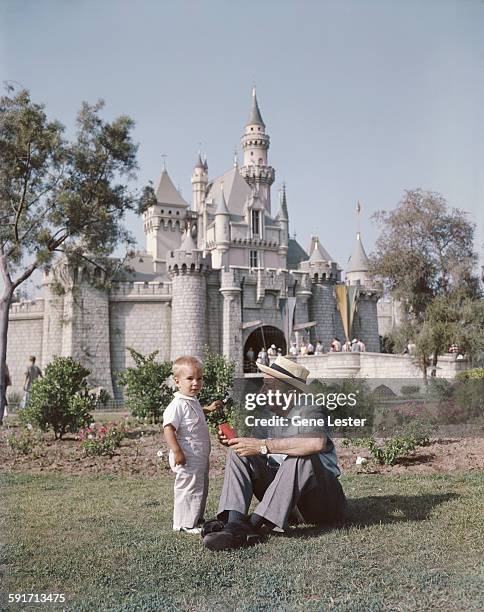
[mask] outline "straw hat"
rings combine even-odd
[[[279,355],[270,366],[266,366],[260,363],[256,364],[259,370],[273,377],[281,380],[294,387],[306,392],[308,388],[306,381],[310,373],[308,369],[303,366],[298,364],[291,360]]]

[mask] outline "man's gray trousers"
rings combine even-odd
[[[239,457],[233,450],[229,450],[226,463],[224,481],[218,509],[218,518],[227,521],[228,511],[234,510],[247,515],[253,494],[260,501],[254,512],[280,528],[285,529],[292,511],[296,508],[306,523],[324,525],[341,525],[344,519],[346,500],[341,486],[337,478],[323,466],[317,454],[300,457],[286,457],[280,466],[272,465],[267,458],[259,455],[247,457]]]

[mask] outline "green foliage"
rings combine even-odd
[[[484,380],[484,368],[474,368],[459,373],[455,378],[460,381],[464,381],[472,379]]]
[[[416,448],[419,444],[416,438],[410,435],[387,438],[383,444],[379,444],[374,437],[352,439],[350,442],[356,446],[366,447],[376,462],[382,465],[394,465],[398,459],[403,457]]]
[[[228,399],[232,391],[234,382],[235,362],[218,353],[211,352],[209,348],[205,346],[203,360],[203,387],[199,396],[199,400],[202,406],[209,405],[214,401]],[[234,414],[236,410],[232,400],[229,400],[223,410],[211,413],[206,416],[207,421],[211,429],[215,430],[218,425],[222,422],[228,422],[233,423]]]
[[[409,397],[418,395],[420,391],[420,387],[417,385],[403,385],[400,389],[400,391],[401,395]]]
[[[31,424],[23,429],[18,433],[13,432],[7,436],[6,441],[9,448],[18,454],[28,455],[33,454],[35,450],[42,442],[42,436],[39,432],[35,432]]]
[[[125,389],[125,405],[131,412],[132,416],[151,420],[154,424],[161,420],[164,410],[173,398],[173,389],[168,385],[167,380],[171,374],[173,364],[169,361],[159,362],[155,360],[158,350],[146,356],[129,347],[127,348],[137,367],[129,368],[117,374],[118,381]]]
[[[432,378],[427,386],[426,395],[429,400],[434,400],[443,401],[452,399],[455,393],[455,385],[451,382],[446,379],[442,378]]]
[[[89,427],[84,429],[79,432],[79,438],[81,441],[81,446],[87,456],[99,456],[103,455],[112,456],[120,444],[125,435],[125,430],[123,424],[109,423],[105,425],[99,425],[92,423]]]
[[[86,379],[90,371],[70,357],[56,357],[45,369],[43,378],[37,379],[31,386],[28,407],[19,412],[19,419],[24,424],[30,423],[39,427],[43,431],[47,431],[51,426],[57,439],[61,439],[66,432],[76,433],[79,428],[86,426],[92,421],[91,412],[95,408],[97,400],[95,395],[89,393]]]

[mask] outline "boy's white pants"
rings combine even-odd
[[[208,493],[208,460],[206,466],[198,466],[195,468],[187,469],[182,466],[176,466],[175,470],[174,499],[173,529],[179,531],[182,527],[187,528],[196,527],[203,517]]]

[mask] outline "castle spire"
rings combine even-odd
[[[250,115],[246,126],[255,125],[260,125],[265,128],[265,125],[262,118],[258,104],[256,93],[256,89],[254,85],[252,92],[252,105]]]

